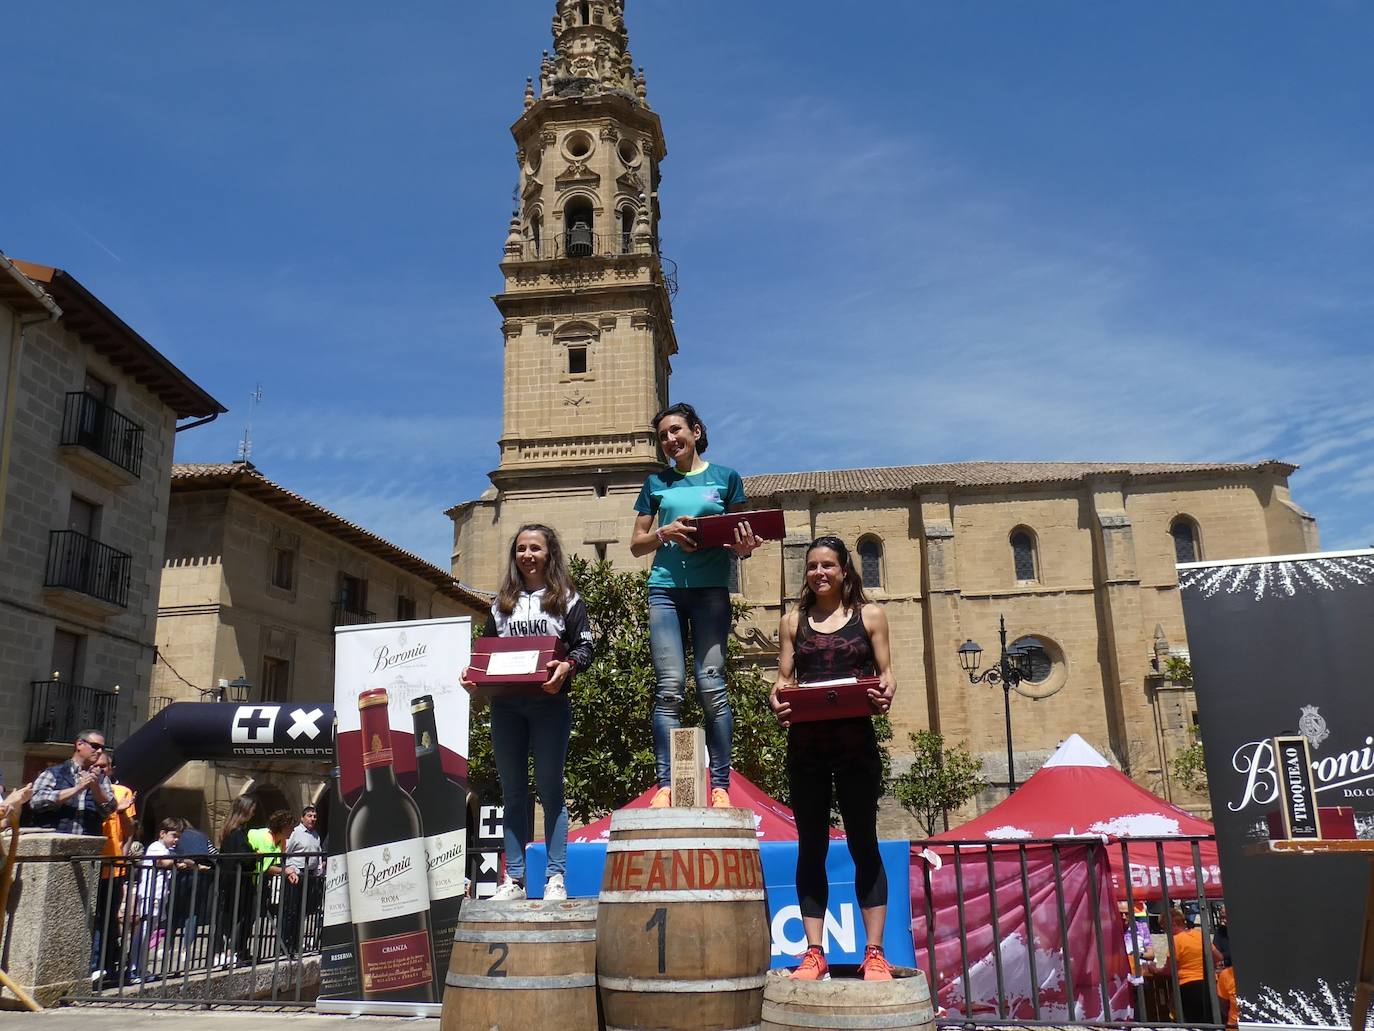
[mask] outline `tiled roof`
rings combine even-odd
[[[1271,468],[1283,475],[1291,474],[1297,467],[1281,462],[1269,460],[1256,463],[1121,463],[1099,462],[970,462],[752,475],[745,478],[746,493],[752,497],[769,497],[784,493],[845,494],[906,492],[923,486],[972,487],[1014,486],[1074,482],[1095,475],[1110,475],[1139,480],[1155,480],[1253,472]]]
[[[452,575],[431,563],[268,479],[250,463],[235,462],[214,464],[177,464],[172,467],[171,484],[173,492],[203,489],[231,489],[238,490],[288,515],[426,580],[449,597],[482,612],[489,608],[491,597],[457,581]]]

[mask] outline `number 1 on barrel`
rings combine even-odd
[[[648,931],[657,926],[658,932],[657,939],[658,973],[662,974],[666,972],[666,922],[667,910],[664,906],[655,909],[653,915],[646,924],[644,930]]]

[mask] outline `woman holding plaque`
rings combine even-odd
[[[542,695],[492,698],[491,741],[502,792],[506,873],[493,898],[499,901],[525,899],[525,850],[533,835],[529,825],[528,770],[532,754],[536,788],[544,814],[547,867],[543,898],[551,901],[567,899],[565,880],[568,816],[564,794],[564,770],[571,728],[570,688],[573,677],[591,666],[593,642],[585,605],[574,588],[557,534],[546,525],[522,525],[511,544],[507,569],[483,631],[483,636],[516,637],[552,636],[561,639],[567,657],[549,661]],[[470,692],[476,686],[465,669],[461,681]]]
[[[804,582],[797,609],[783,616],[779,632],[779,672],[769,702],[780,723],[788,729],[787,768],[798,837],[796,886],[808,947],[792,977],[807,980],[828,980],[829,970],[822,944],[828,892],[825,863],[828,850],[832,799],[837,802],[855,869],[855,891],[861,910],[867,944],[861,969],[864,980],[892,979],[882,946],[886,913],[887,882],[879,850],[876,823],[878,803],[882,793],[882,765],[872,718],[867,716],[793,723],[790,704],[779,697],[779,690],[819,682],[877,676],[877,685],[866,692],[875,713],[887,713],[894,693],[887,620],[880,607],[867,601],[851,552],[840,538],[822,535],[811,543],[806,553]]]
[[[671,731],[679,726],[686,681],[686,643],[691,640],[698,694],[704,714],[711,782],[710,805],[727,808],[734,719],[727,696],[725,673],[726,641],[732,619],[729,593],[730,557],[725,547],[698,548],[694,525],[696,518],[741,510],[746,500],[741,477],[735,470],[703,460],[709,442],[704,424],[691,405],[680,402],[659,413],[651,423],[668,467],[648,475],[635,504],[636,518],[630,549],[634,556],[655,555],[648,580],[649,632],[656,682],[653,712],[653,732],[658,790],[651,801],[653,808],[671,805],[670,752]],[[746,522],[739,523],[731,549],[745,559],[761,544]]]

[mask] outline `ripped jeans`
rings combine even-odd
[[[686,649],[690,634],[698,696],[703,708],[712,787],[728,788],[732,747],[733,717],[726,690],[725,669],[726,642],[731,620],[730,598],[726,587],[680,588],[649,587],[648,617],[651,652],[657,678],[653,711],[653,733],[658,784],[662,787],[670,785],[670,731],[680,726],[680,713],[686,686]]]

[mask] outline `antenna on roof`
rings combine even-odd
[[[263,394],[260,383],[256,383],[254,391],[250,395],[251,403],[243,437],[238,446],[237,461],[246,463],[250,462],[252,450],[252,421],[257,405],[263,400]]]

